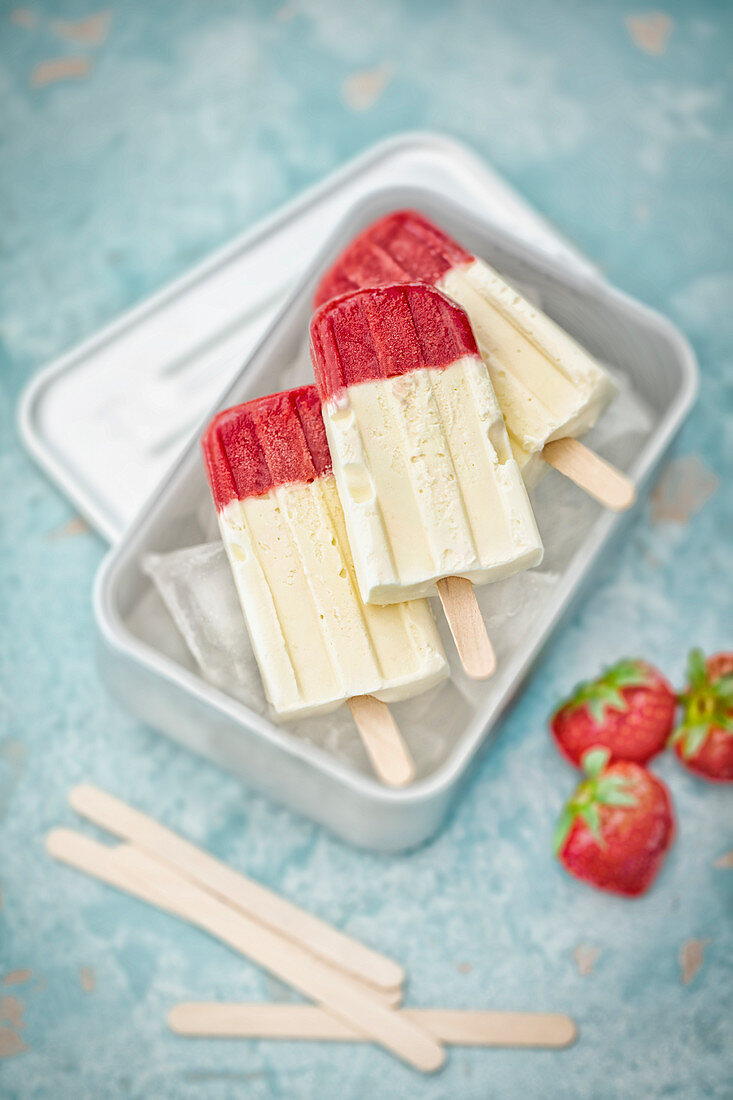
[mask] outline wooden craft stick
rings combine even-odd
[[[624,474],[576,439],[569,437],[546,443],[542,453],[544,459],[552,466],[609,509],[619,512],[629,509],[636,500],[636,490],[632,481]]]
[[[177,1034],[194,1037],[298,1039],[359,1041],[362,1037],[352,1028],[315,1006],[306,1004],[200,1003],[191,1002],[178,1004],[168,1014],[169,1027]],[[403,1008],[400,1014],[423,1026],[440,1040],[448,1044],[471,1046],[563,1048],[570,1045],[577,1039],[577,1030],[571,1018],[564,1014],[501,1012],[476,1010],[422,1009]]]
[[[348,702],[353,718],[376,773],[385,784],[394,787],[402,787],[413,781],[415,774],[414,762],[387,704],[370,695],[363,695],[352,698]]]
[[[422,1072],[434,1072],[444,1063],[444,1051],[439,1041],[423,1028],[389,1007],[346,977],[302,948],[221,901],[149,854],[128,844],[111,849],[69,829],[56,829],[47,835],[47,849],[51,855],[88,874],[147,899],[151,893],[158,895],[157,905],[203,929],[308,997],[319,1003],[335,1016]]]
[[[76,811],[97,825],[153,854],[188,878],[199,883],[237,909],[306,948],[316,956],[371,986],[392,993],[402,987],[405,969],[395,961],[373,950],[233,869],[143,813],[104,791],[86,783],[72,789],[68,800]]]
[[[496,658],[477,602],[473,585],[467,578],[451,577],[439,580],[437,586],[439,596],[464,669],[468,676],[474,679],[486,679],[493,675],[496,668]]]

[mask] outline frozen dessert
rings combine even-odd
[[[366,607],[360,598],[316,388],[307,386],[247,402],[216,415],[202,437],[207,473],[251,642],[271,707],[280,718],[289,719],[332,709],[353,697],[372,696],[384,701],[403,699],[431,687],[447,675],[446,659],[428,603],[419,599],[383,607]]]
[[[591,428],[616,391],[609,374],[560,327],[503,280],[497,271],[468,251],[416,211],[404,210],[390,214],[370,226],[346,248],[318,285],[315,298],[316,306],[352,290],[383,284],[425,282],[437,287],[466,310],[503,414],[512,448],[526,482],[531,486],[544,471],[543,448],[552,441],[581,436]]]
[[[488,373],[480,356],[467,314],[441,292],[423,283],[372,288],[345,294],[320,306],[311,323],[311,349],[326,429],[362,598],[368,604],[390,603],[434,593],[441,578],[461,577],[477,585],[497,580],[540,562],[543,550],[527,494],[512,451]]]

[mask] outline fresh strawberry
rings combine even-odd
[[[729,652],[721,652],[708,658],[706,664],[707,676],[713,681],[719,681],[721,678],[733,675],[733,653]]]
[[[688,664],[688,688],[680,698],[683,708],[683,717],[670,739],[679,758],[688,769],[709,780],[723,782],[733,782],[733,653],[718,653],[706,661],[701,650],[695,649],[690,654]]]
[[[554,837],[554,852],[568,872],[599,889],[630,896],[642,894],[648,889],[659,871],[674,834],[674,820],[670,796],[664,784],[644,768],[629,762],[609,763],[608,749],[593,749],[583,757],[583,768],[587,777],[579,786],[558,820]]]
[[[571,763],[579,767],[585,753],[594,746],[608,749],[612,761],[624,760],[644,764],[664,748],[673,727],[676,698],[671,686],[655,668],[641,660],[623,660],[604,671],[600,678],[579,684],[571,697],[563,702],[551,719],[551,731],[559,748]]]

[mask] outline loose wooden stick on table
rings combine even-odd
[[[351,980],[294,943],[221,901],[152,856],[128,844],[112,849],[72,830],[56,829],[47,835],[47,849],[51,855],[92,876],[142,897],[158,896],[157,905],[210,933],[303,994],[319,1003],[359,1033],[380,1044],[415,1068],[425,1072],[434,1072],[444,1063],[444,1050],[439,1041],[422,1027],[389,1007]]]
[[[390,786],[401,787],[411,782],[416,774],[414,762],[387,704],[370,695],[361,695],[348,700],[348,704],[358,730],[376,773],[383,782]]]
[[[605,506],[614,511],[624,511],[632,506],[636,498],[636,490],[632,481],[624,474],[572,436],[546,443],[542,453],[543,458],[556,469]]]
[[[464,669],[469,677],[476,679],[488,679],[496,670],[496,658],[477,602],[473,585],[467,578],[451,577],[439,580],[437,586],[439,596]]]
[[[167,1016],[169,1025],[176,1034],[195,1037],[302,1039],[359,1041],[362,1037],[353,1029],[315,1006],[302,1004],[204,1003],[189,1002],[176,1005]],[[577,1030],[571,1018],[564,1014],[500,1012],[476,1010],[422,1009],[404,1008],[400,1014],[421,1025],[446,1044],[476,1046],[561,1048],[571,1045],[577,1037]]]
[[[403,967],[393,960],[375,951],[231,868],[145,814],[93,785],[83,784],[72,789],[68,800],[75,810],[95,824],[151,853],[190,879],[202,885],[240,911],[306,948],[316,956],[371,986],[393,993],[401,987],[405,977]]]

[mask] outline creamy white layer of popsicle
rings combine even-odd
[[[269,701],[279,718],[289,719],[332,709],[355,696],[372,695],[385,702],[409,697],[433,686],[447,676],[447,663],[428,602],[413,601],[386,607],[365,607],[360,598],[315,386],[309,386],[246,403],[217,415],[205,433],[203,443],[207,472],[218,513],[221,533],[230,560],[244,616]]]
[[[509,444],[501,413],[465,312],[432,287],[420,283],[368,289],[339,297],[318,309],[311,324],[312,355],[335,472],[363,600],[368,603],[387,603],[433,593],[440,578],[460,576],[482,585],[541,562],[542,546],[524,485]]]
[[[475,257],[416,211],[397,211],[372,224],[346,248],[319,284],[315,297],[316,306],[344,293],[369,286],[419,281],[435,285],[466,310],[502,411],[512,447],[526,482],[532,485],[546,468],[541,452],[546,443],[561,438],[581,436],[591,428],[616,391],[610,376],[584,349],[539,309],[529,303],[486,263]]]

